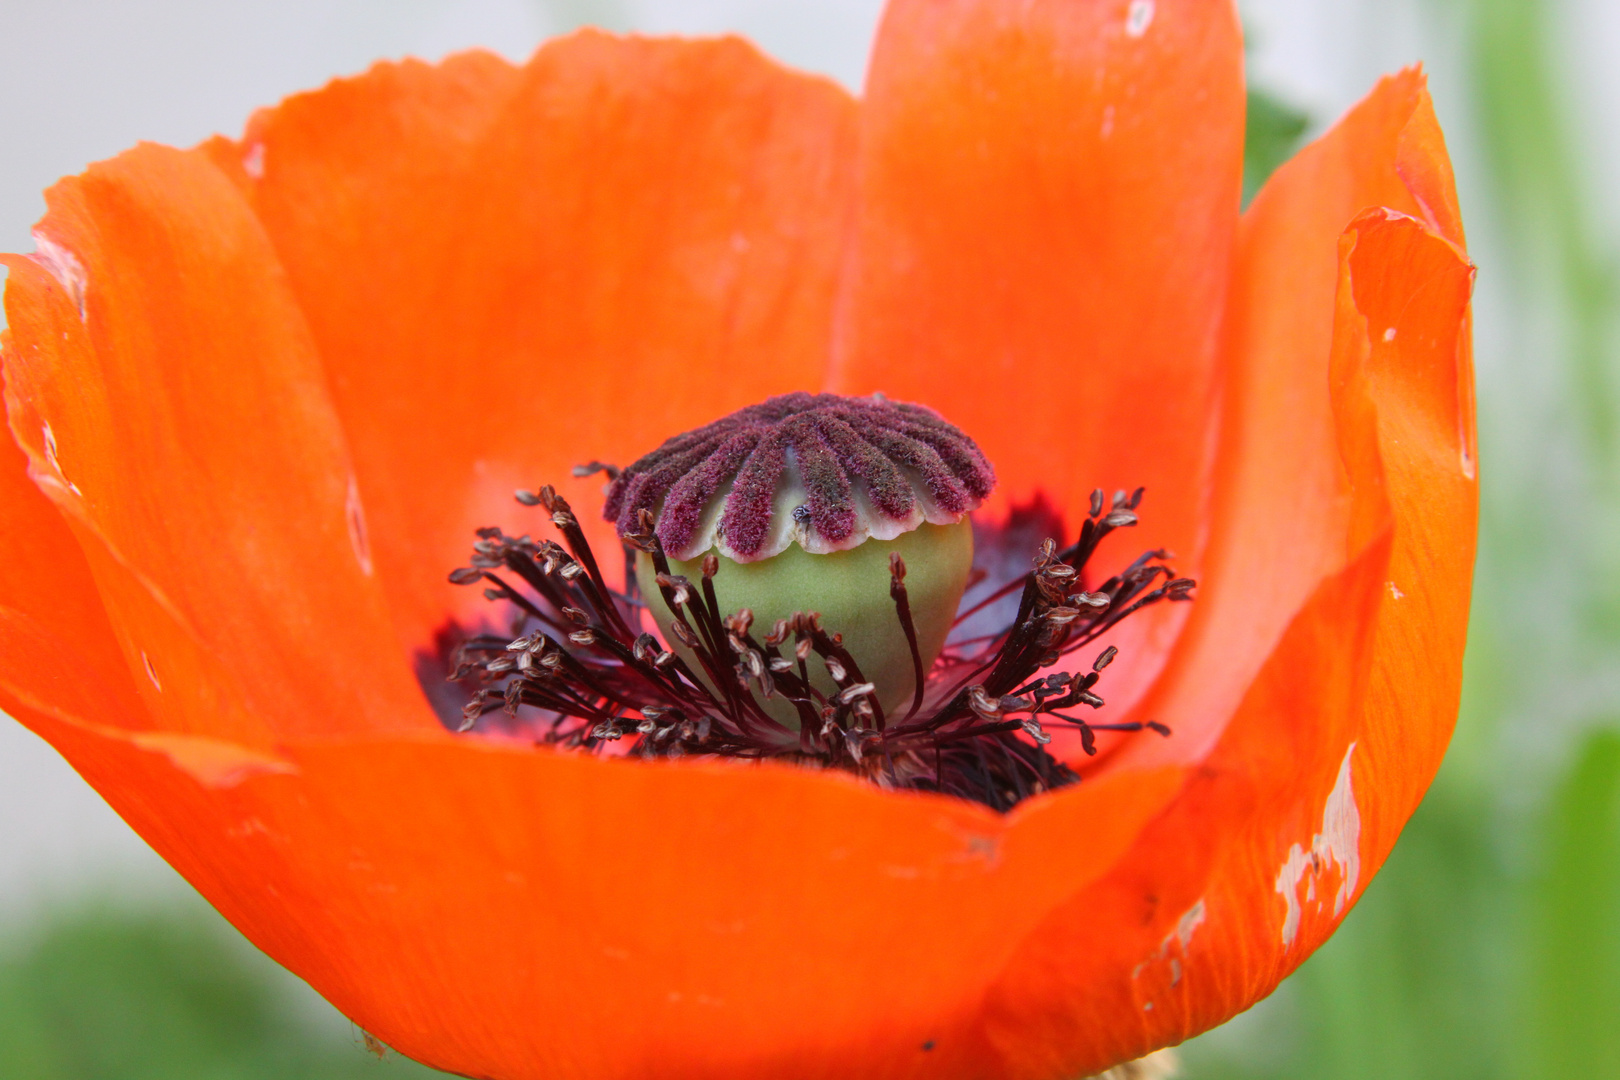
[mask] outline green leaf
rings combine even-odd
[[[301,984],[242,942],[216,914],[187,905],[186,909],[152,913],[103,908],[68,911],[31,928],[26,947],[0,961],[0,1077],[34,1080],[360,1080],[423,1080],[442,1075],[391,1053],[381,1063],[365,1050],[345,1022]]]

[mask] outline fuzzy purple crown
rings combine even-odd
[[[609,488],[604,514],[624,536],[637,530],[641,510],[654,512],[658,538],[671,558],[690,559],[712,547],[740,563],[770,558],[796,542],[814,554],[854,548],[868,538],[892,539],[924,523],[951,524],[979,505],[995,486],[995,472],[972,439],[928,408],[884,399],[798,392],[771,398],[671,439],[618,474]]]

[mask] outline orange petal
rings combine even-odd
[[[850,206],[855,103],[833,83],[788,72],[740,41],[620,40],[589,32],[549,43],[521,70],[483,53],[454,58],[442,66],[386,65],[258,115],[241,145],[216,143],[212,150],[244,187],[279,253],[329,374],[332,393],[355,455],[378,561],[407,648],[422,648],[456,603],[472,595],[446,585],[445,573],[466,560],[476,526],[500,524],[519,534],[539,524],[512,501],[512,489],[553,482],[571,498],[601,552],[619,548],[600,515],[602,478],[572,480],[569,468],[596,458],[624,465],[671,435],[778,392],[816,387],[825,363],[834,281]]]
[[[1196,603],[1165,678],[1141,709],[1175,729],[1172,740],[1137,740],[1123,751],[1122,762],[1193,761],[1207,752],[1290,620],[1321,582],[1348,559],[1350,489],[1339,455],[1333,402],[1327,392],[1339,268],[1337,238],[1364,207],[1383,206],[1425,217],[1439,234],[1460,243],[1450,169],[1421,74],[1415,69],[1385,80],[1330,131],[1279,169],[1245,215],[1232,297],[1226,365],[1227,385],[1211,538]],[[1458,394],[1471,395],[1471,377],[1458,377]],[[1414,194],[1406,176],[1422,177],[1425,185]]]
[[[982,443],[1000,473],[1002,505],[1045,491],[1073,516],[1093,487],[1149,487],[1147,542],[1196,551],[1221,310],[1237,219],[1242,131],[1241,44],[1230,7],[1193,0],[1147,5],[1153,17],[1133,35],[1125,3],[1034,3],[1011,7],[976,0],[892,3],[876,44],[863,120],[862,206],[848,336],[833,378],[849,393],[876,389],[934,404]]]
[[[1422,81],[1410,75],[1384,83],[1370,101],[1278,177],[1246,230],[1243,269],[1254,307],[1250,325],[1279,322],[1254,315],[1289,305],[1320,314],[1332,333],[1252,337],[1268,350],[1295,344],[1290,363],[1258,349],[1233,370],[1269,370],[1278,380],[1251,398],[1243,452],[1267,460],[1266,437],[1290,415],[1315,416],[1326,430],[1326,471],[1342,470],[1337,485],[1313,503],[1308,482],[1269,493],[1253,485],[1244,531],[1221,542],[1271,545],[1288,508],[1313,515],[1316,543],[1343,556],[1340,565],[1309,585],[1229,718],[1177,729],[1177,738],[1215,739],[1193,782],[1112,873],[1050,915],[1009,966],[993,997],[985,1036],[1012,1075],[1048,1075],[1060,1066],[1078,1074],[1214,1026],[1264,995],[1328,936],[1382,862],[1437,769],[1457,713],[1476,520],[1468,301],[1473,267],[1441,230],[1449,227],[1440,213],[1425,221],[1384,207],[1366,210],[1333,242],[1334,210],[1311,193],[1356,190],[1342,179],[1395,163],[1417,175],[1442,175],[1445,161],[1408,161],[1412,146],[1435,154],[1438,143],[1363,125],[1405,95],[1405,115],[1424,121]],[[1246,661],[1250,642],[1213,634],[1196,638],[1216,659]],[[1324,249],[1337,251],[1337,274],[1327,285],[1306,289]],[[1151,754],[1117,756],[1099,775],[1124,777]],[[1091,1031],[1119,1032],[1112,1057],[1097,1054]],[[1255,613],[1275,619],[1278,597],[1262,592]],[[1284,547],[1260,566],[1272,573],[1298,552]],[[1287,400],[1294,378],[1294,412],[1281,411],[1265,394]],[[1299,451],[1289,461],[1325,469]],[[1278,274],[1278,260],[1300,272]]]
[[[145,670],[143,697],[161,729],[264,745],[278,736],[435,726],[393,641],[366,547],[364,517],[315,353],[268,244],[234,187],[201,155],[145,145],[53,187],[40,230],[43,260],[10,257],[6,299],[14,341],[6,362],[8,416],[35,478],[73,525],[125,652]]]
[[[1368,790],[1369,749],[1356,712],[1365,695],[1372,620],[1378,607],[1389,546],[1387,534],[1317,590],[1279,642],[1221,742],[1166,812],[1142,832],[1132,850],[1108,875],[1052,911],[1020,948],[987,998],[982,1034],[992,1066],[985,1075],[1032,1077],[1088,1075],[1211,1028],[1265,996],[1323,939],[1371,876],[1360,822],[1382,793]],[[1119,780],[1137,775],[1129,770],[1111,774]]]
[[[53,720],[44,732],[113,805],[234,924],[365,1028],[409,1055],[460,1073],[516,1080],[565,1077],[985,1076],[973,1030],[986,985],[1045,910],[1101,875],[1182,781],[1177,769],[1097,783],[1007,818],[955,799],[896,797],[843,778],[790,769],[698,764],[630,765],[507,745],[360,740],[288,750],[288,766],[207,778],[128,739]]]
[[[1120,541],[1122,564],[1141,550],[1162,546],[1178,555],[1177,570],[1196,575],[1205,534],[1221,320],[1238,217],[1242,150],[1243,84],[1240,30],[1232,6],[1208,0],[1159,0],[1155,3],[1049,0],[1010,5],[978,0],[901,0],[890,5],[876,42],[863,114],[861,212],[845,332],[831,386],[849,394],[876,391],[933,405],[981,443],[1002,481],[991,514],[1043,491],[1063,510],[1072,531],[1091,490],[1148,488],[1142,526]],[[1181,605],[1167,605],[1132,620],[1112,639],[1132,661],[1110,680],[1108,698],[1120,709],[1151,681],[1186,615]]]
[[[1363,379],[1377,414],[1378,444],[1394,519],[1394,539],[1377,627],[1367,701],[1363,706],[1371,783],[1381,796],[1373,805],[1365,850],[1372,870],[1381,864],[1439,768],[1457,718],[1476,544],[1478,505],[1474,419],[1470,298],[1475,270],[1455,245],[1412,218],[1388,210],[1373,210],[1359,216],[1341,247],[1355,310],[1365,319],[1365,334],[1355,355],[1336,349],[1335,380],[1346,388]],[[1349,305],[1341,282],[1340,311]]]
[[[154,724],[139,697],[119,640],[111,627],[88,566],[62,517],[28,477],[26,460],[8,435],[0,435],[0,612],[0,709],[33,727],[40,715],[70,715],[88,722],[134,730],[150,729]],[[17,321],[21,303],[9,307],[10,319]],[[8,339],[5,350],[7,369],[13,362]]]
[[[46,738],[67,729],[83,728],[164,754],[193,774],[218,778],[285,768],[277,759],[217,740],[158,730],[145,701],[159,693],[147,671],[148,658],[111,626],[93,575],[72,530],[30,477],[27,459],[9,437],[0,438],[0,533],[0,708]],[[68,287],[42,276],[34,289],[20,289],[7,295],[9,318],[24,328],[37,324],[41,311],[75,303]],[[59,467],[48,458],[37,477],[47,490],[72,491]],[[83,347],[83,333],[35,342],[41,352],[52,346],[68,350]],[[18,259],[11,274],[29,276],[42,268]],[[12,352],[9,333],[4,336],[4,352]]]

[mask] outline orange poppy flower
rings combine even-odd
[[[1243,64],[1235,12],[1208,0],[895,0],[883,21],[864,100],[768,61],[744,43],[571,36],[517,68],[487,54],[381,66],[254,116],[244,137],[181,151],[145,144],[53,188],[33,256],[7,256],[6,405],[13,439],[0,450],[0,705],[55,746],[145,839],[247,936],[365,1028],[413,1058],[471,1076],[1076,1076],[1190,1037],[1266,995],[1332,931],[1385,857],[1439,764],[1456,712],[1476,525],[1467,262],[1449,162],[1420,73],[1393,76],[1280,172],[1240,218]],[[412,660],[467,597],[444,582],[475,527],[510,518],[510,493],[592,457],[624,461],[673,434],[775,393],[822,388],[925,402],[973,434],[1002,478],[987,519],[1042,493],[1076,526],[1092,486],[1149,488],[1143,532],[1201,580],[1199,602],[1152,612],[1130,639],[1113,709],[1165,721],[1176,734],[1123,741],[1072,785],[999,814],[963,799],[886,791],[833,772],[709,761],[635,762],[447,734],[413,677]],[[599,480],[560,485],[579,507],[599,505]]]

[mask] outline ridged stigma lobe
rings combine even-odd
[[[979,505],[995,486],[994,471],[973,440],[928,408],[884,399],[798,392],[772,398],[671,439],[624,470],[610,486],[604,512],[623,536],[636,531],[642,510],[654,513],[658,539],[672,559],[689,559],[712,548],[736,562],[753,562],[777,555],[795,543],[814,555],[849,550],[871,538],[891,540],[923,524],[953,524]]]

